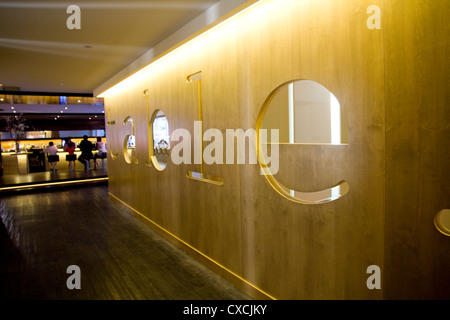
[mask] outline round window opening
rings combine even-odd
[[[165,169],[169,161],[170,153],[170,143],[169,124],[167,119],[164,113],[160,110],[156,110],[153,114],[151,120],[151,126],[153,141],[152,156],[151,156],[154,167],[160,171]]]
[[[132,132],[132,134],[126,135],[126,136],[123,143],[123,150],[124,158],[127,164],[136,163],[137,165],[136,150],[136,142],[134,128],[134,120],[129,116],[127,116],[123,123],[125,126],[129,123],[131,124]]]
[[[129,164],[131,164],[133,159],[133,156],[135,152],[136,145],[135,140],[135,136],[133,135],[127,135],[125,139],[124,151],[124,155],[125,161]]]
[[[276,173],[272,168],[274,159],[267,159],[268,149],[283,144],[292,145],[288,147],[297,148],[301,145],[348,145],[348,136],[346,123],[339,101],[328,89],[316,82],[309,80],[293,80],[285,83],[276,88],[268,97],[264,103],[259,113],[256,127],[257,137],[257,155],[262,172],[268,181],[276,191],[289,200],[304,204],[318,204],[336,200],[345,195],[349,189],[347,181],[341,181],[332,187],[324,190],[308,192],[296,190],[286,186],[275,177]],[[276,170],[279,168],[274,166]]]

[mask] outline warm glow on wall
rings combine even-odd
[[[258,16],[267,11],[280,7],[280,5],[274,6],[275,1],[271,0],[257,0],[256,2],[216,25],[214,25],[196,37],[170,51],[161,57],[153,61],[149,64],[115,85],[96,96],[102,98],[110,95],[120,87],[124,87],[144,81],[150,72],[155,72],[162,71],[166,66],[171,64],[172,61],[176,61],[185,57],[194,55],[207,45],[207,41],[211,39],[222,39],[227,36],[230,32],[229,28],[235,29],[239,23],[246,24],[259,21]]]
[[[107,82],[95,94],[104,91],[110,152],[118,156],[108,163],[108,187],[111,194],[147,219],[150,226],[172,242],[258,299],[370,299],[413,297],[446,298],[450,292],[433,279],[445,280],[450,264],[448,240],[450,222],[449,205],[442,196],[448,187],[447,160],[440,150],[446,147],[448,122],[444,116],[447,73],[443,67],[448,57],[445,36],[446,18],[450,2],[414,0],[414,5],[405,6],[399,1],[384,1],[379,15],[390,27],[370,28],[372,2],[364,0],[251,0],[203,31],[184,39],[175,48],[156,58],[148,58],[146,66],[133,69],[150,51]],[[153,116],[161,109],[167,119],[171,141],[170,160],[163,172],[153,165],[152,156],[165,154],[154,151]],[[133,132],[130,122],[122,123],[129,116],[136,120],[134,147],[139,164],[129,163],[123,154],[124,138]],[[373,265],[381,270],[382,286],[371,286]],[[424,290],[417,293],[404,283],[416,283],[418,271]],[[422,55],[417,54],[418,42]]]

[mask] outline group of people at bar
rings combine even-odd
[[[85,170],[88,170],[90,167],[90,160],[93,160],[94,164],[94,169],[97,169],[97,159],[106,159],[107,153],[106,146],[101,137],[97,137],[97,141],[95,145],[89,140],[86,134],[78,146],[81,152],[77,159],[75,152],[76,146],[70,137],[66,139],[64,147],[64,151],[67,152],[66,159],[69,163],[69,169],[70,171],[74,170],[75,164],[75,160],[77,160],[85,166]],[[56,164],[59,160],[58,149],[53,142],[49,142],[49,144],[44,151],[47,155],[48,161],[51,164],[53,173],[56,172]],[[97,153],[94,155],[92,150],[97,150]]]

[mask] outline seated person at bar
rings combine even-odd
[[[74,142],[72,141],[70,137],[66,140],[66,142],[64,147],[64,151],[68,152],[69,155],[73,155],[75,152],[76,146]]]
[[[98,150],[98,153],[94,155],[94,169],[98,168],[97,167],[97,159],[100,158],[100,159],[104,158],[104,154],[107,152],[105,143],[102,141],[101,137],[97,137],[96,149]]]
[[[69,165],[69,170],[71,170],[75,169],[75,163],[76,157],[75,152],[76,146],[74,142],[72,141],[70,137],[68,139],[67,137],[64,147],[64,151],[68,152],[68,155],[66,155],[66,161],[68,161]],[[73,168],[72,166],[73,164]]]
[[[49,142],[49,144],[45,149],[44,151],[47,155],[48,160],[52,165],[52,170],[57,172],[55,164],[58,160],[59,162],[59,157],[57,157],[58,148],[55,146],[53,142]]]
[[[93,155],[92,150],[93,150],[93,146],[92,142],[88,140],[88,136],[84,135],[82,140],[79,145],[79,148],[81,152],[81,154],[78,158],[79,161],[84,164],[86,170],[87,168],[88,170],[87,164],[89,163],[90,159],[93,159]]]
[[[48,155],[46,156],[50,155],[52,156],[57,155],[58,149],[54,144],[53,142],[49,142],[49,145],[45,148],[44,152]]]

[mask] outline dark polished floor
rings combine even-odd
[[[2,194],[0,201],[0,253],[0,299],[85,300],[246,300],[251,298],[159,236],[140,220],[131,210],[108,195],[107,183],[99,184],[35,190]],[[67,268],[72,265],[79,266],[81,273],[81,289],[68,289],[66,283],[71,274],[67,273]]]
[[[91,183],[104,182],[108,179],[108,175],[107,170],[99,169],[95,170],[80,170],[69,172],[68,170],[53,172],[49,171],[24,174],[17,174],[3,175],[0,179],[0,193],[16,191],[29,190],[41,188],[61,187],[61,186],[81,184]]]

